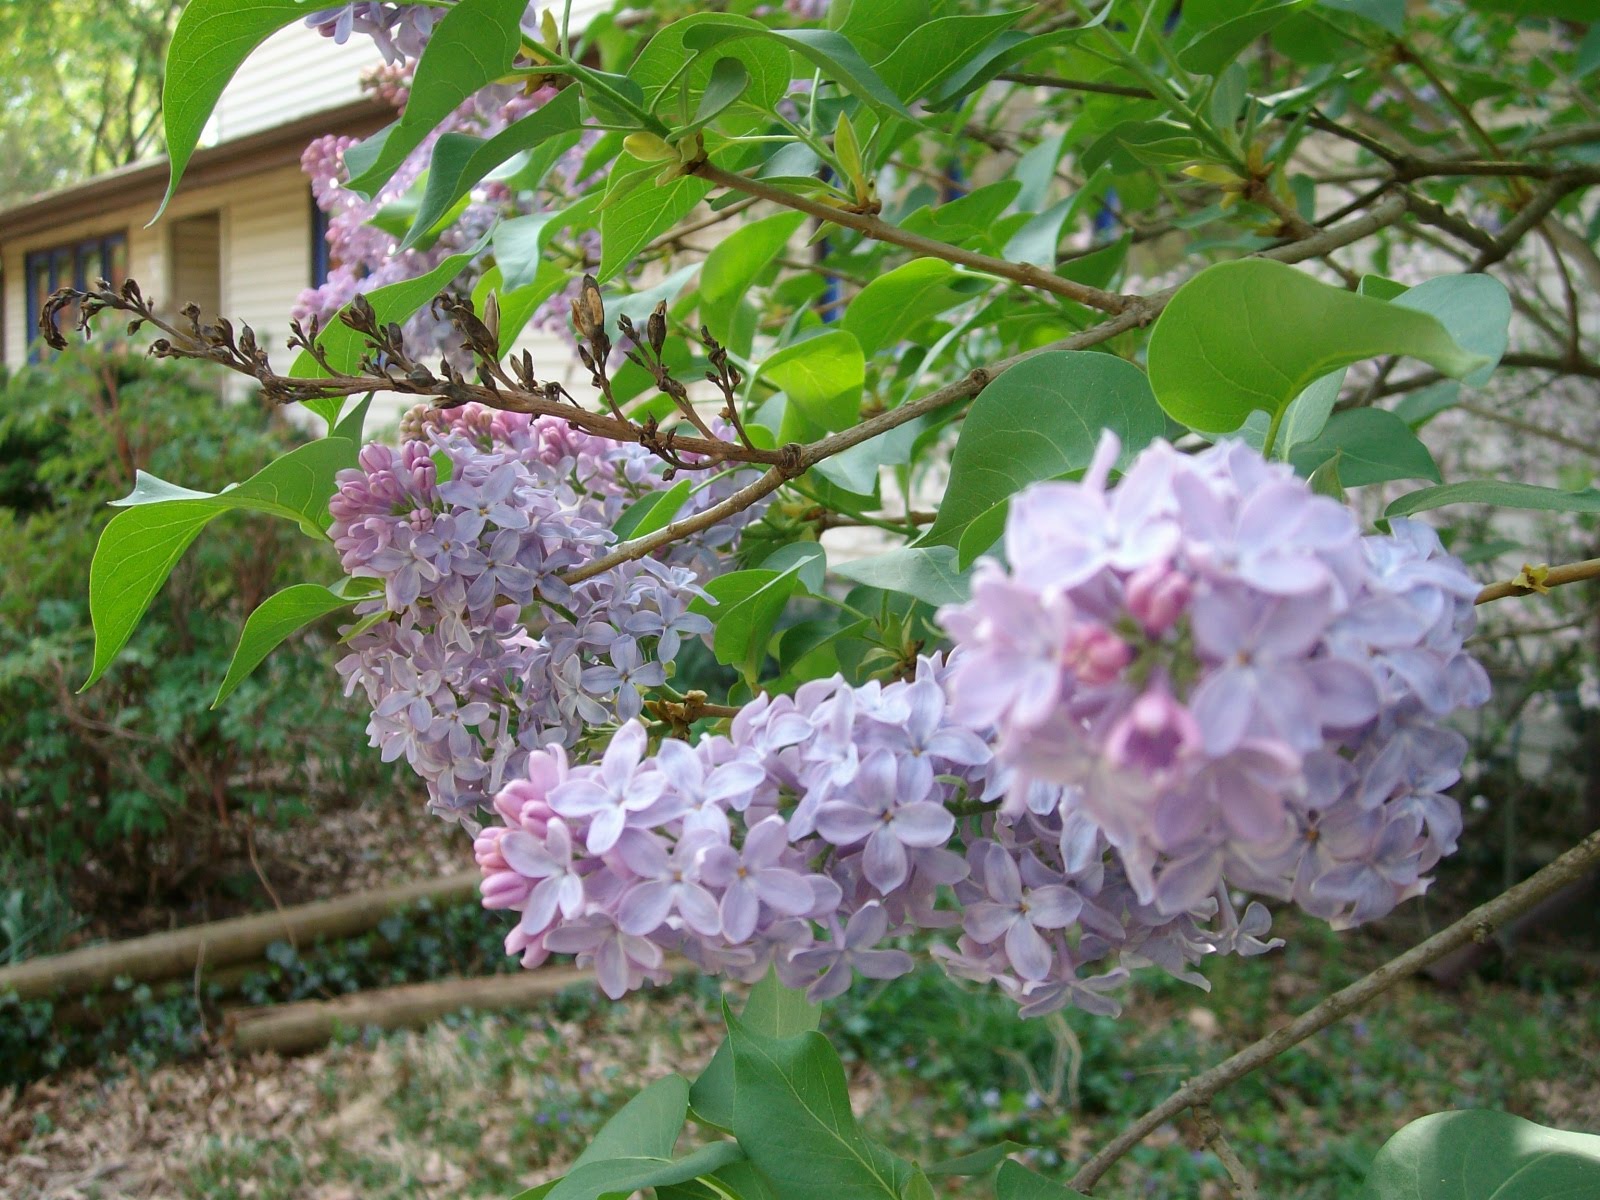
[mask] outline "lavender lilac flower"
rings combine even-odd
[[[1225,444],[1191,457],[1158,442],[1113,487],[1109,474],[1119,448],[1108,434],[1083,482],[1039,485],[1014,499],[1004,543],[1009,565],[982,564],[969,602],[941,612],[957,649],[921,660],[913,679],[851,687],[839,676],[745,706],[724,735],[648,748],[644,726],[625,723],[599,763],[571,764],[560,744],[529,750],[518,776],[494,792],[494,822],[475,841],[485,906],[520,913],[506,948],[534,967],[553,953],[575,953],[613,998],[662,977],[668,951],[711,971],[750,981],[770,968],[818,1000],[843,992],[854,977],[889,978],[912,969],[904,936],[929,929],[954,935],[932,951],[950,973],[999,985],[1028,1017],[1071,1006],[1108,1014],[1130,969],[1151,965],[1204,987],[1194,967],[1208,953],[1259,954],[1277,946],[1261,896],[1290,900],[1341,927],[1372,919],[1426,887],[1428,871],[1455,846],[1460,814],[1443,792],[1457,777],[1466,744],[1442,719],[1487,697],[1487,678],[1461,646],[1472,625],[1473,582],[1424,526],[1397,521],[1392,536],[1362,537],[1349,513],[1243,445]]]
[[[710,621],[688,608],[700,591],[705,556],[734,537],[740,520],[663,555],[620,565],[571,587],[560,574],[602,554],[615,539],[611,527],[628,503],[663,484],[648,451],[588,436],[556,418],[534,418],[470,405],[442,412],[419,407],[405,419],[400,449],[374,444],[362,449],[359,468],[340,473],[330,532],[348,574],[381,585],[381,593],[358,604],[347,656],[337,665],[349,692],[361,687],[374,708],[368,733],[387,761],[403,757],[428,784],[433,809],[468,819],[509,781],[525,776],[531,750],[574,743],[589,726],[627,720],[641,712],[644,691],[662,684],[684,638],[708,633]],[[686,513],[714,504],[749,479],[734,472],[713,478],[691,496]]]
[[[301,157],[318,208],[326,215],[329,268],[324,282],[301,293],[292,315],[300,320],[315,316],[325,324],[356,295],[429,272],[451,256],[473,247],[497,219],[561,206],[594,182],[594,176],[580,177],[583,159],[597,135],[589,135],[563,157],[538,185],[538,194],[513,190],[497,177],[474,186],[461,213],[425,248],[399,249],[399,238],[374,222],[382,210],[406,197],[427,168],[438,139],[448,132],[490,138],[535,111],[556,94],[548,86],[528,94],[519,85],[497,84],[480,89],[432,130],[370,201],[347,189],[343,155],[360,139],[330,135],[313,140]],[[373,38],[389,65],[365,79],[370,92],[398,108],[405,104],[415,64],[445,8],[416,4],[353,3],[312,12],[305,23],[343,44],[354,32]],[[568,287],[539,305],[530,319],[535,327],[570,336],[569,305],[586,269],[599,261],[599,236],[592,230],[574,236],[582,262],[572,262]],[[471,366],[461,338],[445,319],[425,307],[407,320],[403,331],[411,347],[432,346],[464,371]],[[456,282],[457,290],[470,291],[484,266],[470,263]],[[524,21],[531,29],[538,19],[532,7]]]

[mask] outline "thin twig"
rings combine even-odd
[[[1269,1063],[1300,1042],[1367,1004],[1389,988],[1467,943],[1487,941],[1498,927],[1591,871],[1600,861],[1600,831],[1596,831],[1531,877],[1347,987],[1325,998],[1306,1013],[1194,1078],[1124,1129],[1077,1172],[1069,1186],[1088,1193],[1113,1165],[1154,1130],[1195,1105],[1204,1104],[1224,1088]]]
[[[1541,222],[1567,194],[1592,181],[1589,171],[1565,171],[1553,177],[1523,206],[1495,240],[1494,247],[1483,251],[1473,263],[1471,272],[1476,273],[1503,259],[1515,249],[1525,235]]]
[[[854,230],[870,238],[907,249],[921,256],[937,258],[1043,290],[1110,314],[1121,314],[1136,303],[1136,299],[1094,288],[1057,276],[1035,265],[1014,263],[913,233],[868,214],[835,207],[766,182],[719,168],[707,160],[691,168],[695,174],[718,186],[775,202],[827,222]]]
[[[1259,1195],[1252,1176],[1229,1143],[1209,1104],[1194,1105],[1193,1114],[1205,1144],[1213,1151],[1233,1182],[1233,1190],[1236,1200],[1258,1200]]]
[[[787,466],[776,466],[764,473],[760,479],[730,496],[725,500],[690,517],[674,522],[651,534],[622,543],[609,553],[560,576],[564,583],[574,584],[590,578],[623,563],[639,560],[659,548],[703,530],[748,508],[775,490],[798,472],[796,467],[799,457],[796,447],[791,453]]]
[[[1473,602],[1479,605],[1504,598],[1517,597],[1538,593],[1553,587],[1600,578],[1600,557],[1579,562],[1546,568],[1535,586],[1521,581],[1529,573],[1527,569],[1515,579],[1494,583],[1483,588]]]

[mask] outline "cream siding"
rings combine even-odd
[[[206,128],[205,145],[234,139],[360,99],[360,78],[366,70],[383,64],[383,57],[369,37],[353,36],[342,46],[297,22],[271,36],[245,61],[223,93]]]
[[[253,176],[181,192],[159,224],[146,230],[152,207],[144,204],[108,209],[91,217],[5,242],[0,274],[4,284],[4,363],[12,367],[23,364],[32,334],[28,326],[24,265],[26,254],[95,235],[124,231],[128,237],[128,271],[145,293],[169,312],[191,298],[208,308],[220,302],[220,313],[255,326],[278,360],[287,358],[287,351],[278,349],[287,333],[289,312],[310,280],[310,203],[308,183],[297,167],[287,166]],[[208,214],[220,216],[213,269],[196,245],[183,255],[171,236],[174,227],[195,228],[183,220]],[[174,270],[179,260],[201,286],[212,268],[220,284],[207,295],[184,295],[184,269]]]

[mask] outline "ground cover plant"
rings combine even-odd
[[[572,954],[611,999],[670,977],[669,955],[754,988],[703,1071],[661,1076],[623,1106],[559,1176],[523,1196],[926,1197],[971,1176],[1002,1199],[1087,1193],[1155,1128],[1190,1110],[1235,1190],[1254,1193],[1253,1171],[1216,1118],[1231,1087],[1392,985],[1586,879],[1600,859],[1600,834],[1180,1087],[1090,1152],[1024,1167],[1008,1140],[965,1153],[888,1147],[860,1126],[818,1007],[931,960],[1047,1022],[1068,1009],[1111,1020],[1151,972],[1203,988],[1210,963],[1279,953],[1273,905],[1349,930],[1419,897],[1462,838],[1463,720],[1493,699],[1473,638],[1479,605],[1541,595],[1600,575],[1574,536],[1547,556],[1510,541],[1514,567],[1487,587],[1463,562],[1504,553],[1446,525],[1456,505],[1577,515],[1600,509],[1594,489],[1445,474],[1429,440],[1455,409],[1570,447],[1582,441],[1474,401],[1501,369],[1558,389],[1599,377],[1584,298],[1595,278],[1594,33],[1584,6],[1559,2],[969,5],[929,0],[600,15],[585,25],[508,0],[340,7],[191,0],[172,37],[165,111],[174,186],[231,71],[272,31],[303,19],[335,37],[371,34],[399,67],[377,83],[403,105],[394,124],[358,145],[318,143],[306,155],[344,272],[303,300],[285,373],[250,329],[166,311],[132,284],[56,294],[40,332],[63,349],[62,316],[155,332],[154,354],[219,363],[324,420],[328,433],[215,494],[144,475],[101,537],[90,577],[95,682],[118,656],[176,560],[220,514],[242,509],[284,519],[326,548],[328,574],[269,596],[244,623],[218,704],[304,621],[347,612],[339,676],[371,705],[370,744],[426,782],[429,809],[471,832],[486,906],[518,914],[505,948],[529,968]],[[1600,1139],[1482,1109],[1423,1116],[1376,1153],[1363,1186],[1375,1197],[1580,1194],[1600,1177]],[[583,382],[515,347],[522,328],[556,316],[569,327]],[[367,392],[418,396],[396,446],[362,441]],[[847,526],[882,534],[870,556],[830,561],[823,534]],[[691,1115],[700,1145],[674,1154]]]

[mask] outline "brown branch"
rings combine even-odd
[[[1470,268],[1471,272],[1478,273],[1509,255],[1527,234],[1545,218],[1567,194],[1600,178],[1600,173],[1587,170],[1570,170],[1554,176],[1523,206],[1495,240],[1495,245],[1481,253]]]
[[[1547,568],[1526,568],[1517,578],[1488,585],[1479,592],[1474,603],[1479,605],[1501,599],[1541,593],[1553,587],[1600,578],[1600,558]],[[1542,571],[1536,580],[1537,586],[1521,581]]]
[[[972,399],[998,374],[1041,353],[1086,349],[1153,320],[1168,304],[1179,288],[1172,287],[1146,297],[1134,298],[1132,307],[1112,319],[1051,344],[1026,351],[989,366],[973,370],[967,376],[924,396],[805,447],[802,458],[806,468],[912,420],[957,402]],[[1403,199],[1397,196],[1387,198],[1361,216],[1341,226],[1319,231],[1314,236],[1263,251],[1255,256],[1293,263],[1319,258],[1399,220],[1406,211]]]
[[[1014,281],[1024,286],[1037,288],[1113,315],[1123,313],[1138,303],[1136,298],[1116,294],[1065,279],[1031,264],[1018,264],[912,233],[872,215],[835,207],[753,178],[727,171],[706,160],[690,168],[695,174],[720,187],[768,200],[857,232],[875,240],[902,247],[918,255],[940,259]]]
[[[1117,1161],[1153,1131],[1193,1106],[1204,1104],[1224,1088],[1276,1059],[1295,1045],[1367,1004],[1390,987],[1468,943],[1486,941],[1499,926],[1590,872],[1600,861],[1600,831],[1596,831],[1531,877],[1347,987],[1325,998],[1304,1014],[1189,1081],[1122,1131],[1079,1170],[1069,1186],[1087,1193]]]
[[[648,535],[621,544],[607,554],[560,576],[568,585],[581,582],[623,563],[637,560],[664,546],[703,530],[750,507],[799,473],[800,448],[792,445],[783,449],[784,464],[770,469],[761,478],[719,503],[692,516],[672,523]]]
[[[1193,1114],[1204,1142],[1213,1152],[1226,1170],[1233,1184],[1233,1192],[1236,1200],[1258,1200],[1259,1195],[1252,1176],[1227,1140],[1209,1104],[1196,1104],[1193,1109]]]

